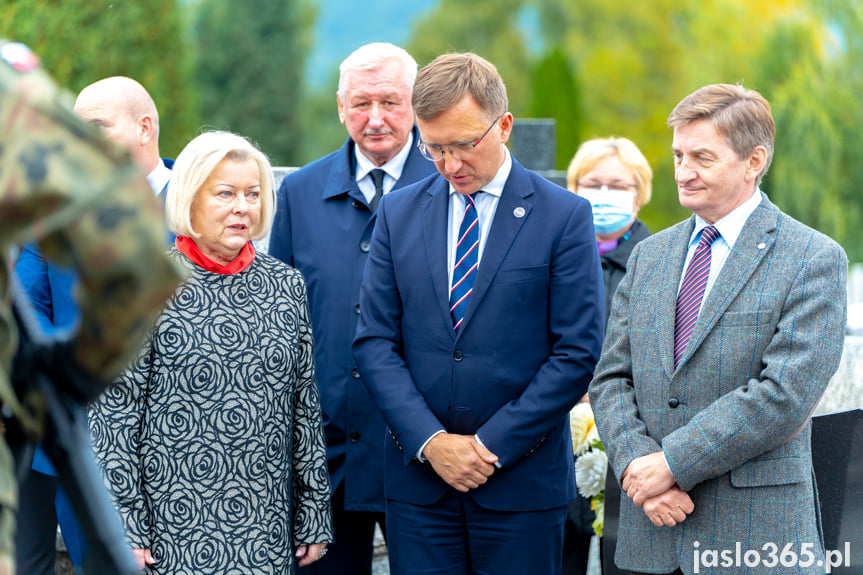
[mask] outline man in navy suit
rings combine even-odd
[[[440,173],[388,196],[381,203],[360,295],[361,314],[353,350],[359,369],[389,428],[385,459],[385,486],[390,567],[394,574],[560,573],[566,504],[575,496],[573,461],[567,412],[584,394],[599,354],[604,320],[602,279],[589,203],[520,166],[505,147],[512,128],[505,87],[494,66],[475,54],[446,54],[419,71],[412,98],[421,137],[420,149]]]
[[[346,126],[349,136],[342,148],[285,177],[278,192],[278,207],[270,238],[269,253],[300,270],[306,279],[315,338],[316,369],[327,442],[336,541],[328,547],[328,557],[304,568],[300,572],[338,575],[371,573],[374,527],[378,522],[384,530],[383,472],[384,423],[362,382],[350,349],[359,312],[359,287],[368,254],[377,203],[382,195],[433,174],[435,168],[420,155],[416,147],[418,139],[410,96],[418,65],[406,51],[388,43],[374,43],[360,47],[341,64],[337,102],[340,121]]]

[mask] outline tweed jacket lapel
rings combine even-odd
[[[682,366],[695,352],[706,337],[713,329],[723,314],[738,295],[773,246],[779,210],[762,193],[762,201],[745,223],[738,238],[704,303],[686,349],[678,367]]]

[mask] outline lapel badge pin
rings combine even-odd
[[[766,243],[762,242],[757,245],[758,250],[763,249],[766,247]]]
[[[515,217],[520,218],[524,217],[524,216],[526,212],[524,208],[520,206],[514,209],[513,214]]]

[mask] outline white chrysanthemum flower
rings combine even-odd
[[[597,495],[603,491],[605,485],[608,462],[608,458],[604,451],[596,449],[591,449],[579,457],[575,462],[576,482],[579,493],[584,497],[591,498]]]
[[[577,403],[570,413],[570,424],[573,446],[573,451],[576,456],[579,456],[586,452],[592,443],[599,438],[592,410],[588,403]]]

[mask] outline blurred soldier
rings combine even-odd
[[[75,113],[84,120],[96,126],[112,141],[129,152],[134,163],[143,170],[151,187],[164,203],[164,193],[171,175],[172,160],[162,159],[159,154],[159,116],[153,99],[141,84],[130,78],[117,76],[102,79],[87,86],[79,93],[74,106]],[[57,474],[44,451],[37,446],[29,475],[19,483],[18,528],[15,541],[17,570],[22,575],[54,575],[56,531],[59,523],[68,554],[77,570],[83,570],[83,559],[86,553],[86,541],[64,490],[58,486]],[[77,279],[73,272],[50,264],[32,245],[24,246],[17,260],[15,270],[23,289],[28,293],[43,331],[53,332],[77,321],[78,311],[73,295]],[[175,239],[169,234],[169,244]]]
[[[11,246],[35,240],[46,257],[74,268],[82,281],[79,300],[82,314],[79,332],[70,349],[75,366],[95,382],[108,381],[124,367],[132,351],[137,350],[153,317],[176,286],[179,276],[163,251],[165,231],[160,207],[141,172],[126,155],[75,116],[47,77],[38,68],[38,60],[23,45],[0,40],[0,239],[0,324],[0,394],[4,417],[13,417],[25,432],[37,438],[41,427],[40,402],[34,391],[17,398],[8,376],[19,338],[11,310],[7,255]],[[13,543],[17,497],[13,458],[6,441],[0,441],[0,575],[14,572]]]

